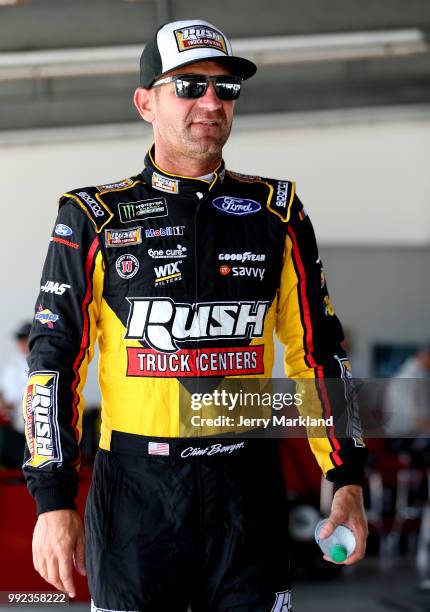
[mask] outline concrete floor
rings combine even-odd
[[[407,612],[430,612],[430,594],[424,594],[416,588],[417,580],[413,562],[397,562],[391,568],[381,572],[375,559],[369,559],[355,566],[346,568],[342,576],[335,580],[323,582],[299,582],[293,586],[293,606],[295,612],[316,612],[316,610],[338,609],[347,612],[388,612],[392,611]]]
[[[376,559],[369,558],[356,566],[345,568],[344,574],[334,580],[323,582],[311,582],[304,580],[300,581],[293,585],[293,593],[292,600],[295,612],[324,612],[335,609],[350,612],[430,612],[430,594],[424,594],[416,588],[417,580],[413,560],[395,560],[391,568],[381,571]],[[89,604],[72,604],[68,607],[31,607],[40,612],[88,612],[90,608]],[[11,606],[5,607],[0,605],[0,612],[11,612]],[[13,606],[14,610],[29,610],[29,607]]]

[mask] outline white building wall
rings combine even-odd
[[[312,218],[320,244],[330,246],[373,247],[404,246],[424,247],[430,244],[430,112],[426,109],[412,113],[400,110],[396,111],[380,111],[309,114],[300,116],[242,117],[238,119],[225,152],[227,167],[243,172],[296,180],[299,194]],[[42,265],[55,218],[57,198],[62,192],[81,186],[111,182],[140,171],[146,150],[151,142],[151,132],[145,125],[136,123],[131,126],[117,126],[0,134],[0,197],[1,217],[4,221],[1,234],[3,259],[0,269],[2,296],[0,303],[0,368],[11,349],[10,332],[21,320],[31,318],[37,294]],[[356,300],[366,300],[355,284],[344,288],[348,292],[357,291]],[[94,392],[90,389],[90,401]]]

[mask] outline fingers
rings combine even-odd
[[[77,572],[84,576],[86,575],[85,560],[85,541],[83,537],[79,537],[77,542],[76,549],[74,555],[74,565]]]
[[[75,597],[76,593],[72,573],[72,565],[70,560],[67,560],[67,556],[63,556],[58,559],[55,556],[46,561],[42,556],[38,561],[37,568],[36,568],[41,577],[61,592],[67,592],[70,597]]]
[[[342,521],[336,517],[333,513],[325,522],[319,532],[318,536],[320,539],[324,539],[330,536],[336,528]]]
[[[329,537],[338,525],[343,524],[353,532],[356,542],[354,551],[343,563],[336,563],[324,555],[324,559],[337,564],[350,565],[362,559],[365,554],[366,544],[366,540],[368,533],[367,520],[365,514],[363,505],[362,490],[358,485],[345,485],[335,493],[332,504],[332,510],[330,516],[320,531],[319,536],[322,539]]]
[[[44,575],[41,574],[44,579],[52,585],[59,591],[64,591],[64,586],[59,576],[58,563],[57,559],[54,557],[49,559],[44,567]]]
[[[75,597],[76,593],[73,577],[73,567],[74,557],[76,557],[76,565],[79,573],[85,573],[84,550],[84,538],[82,525],[79,517],[75,511],[67,510],[60,510],[43,513],[39,516],[34,530],[32,547],[33,557],[33,563],[36,570],[44,579],[60,591],[67,592],[70,597]]]
[[[38,556],[37,551],[34,546],[34,542],[32,548],[32,554],[34,569],[35,567],[36,572],[40,573],[39,568],[39,560]]]
[[[71,560],[64,556],[59,559],[59,572],[61,580],[63,587],[63,591],[68,593],[71,598],[74,598],[76,595],[76,591],[73,578],[72,569],[72,565]]]
[[[330,558],[325,555],[323,555],[324,560],[339,565],[351,565],[364,558],[366,549],[366,540],[368,535],[367,524],[363,526],[349,523],[345,522],[344,524],[351,529],[354,534],[356,545],[354,550],[352,554],[348,556],[346,560],[342,562],[338,562],[334,561]]]
[[[357,527],[351,529],[354,533],[356,541],[356,546],[354,552],[345,560],[344,565],[350,565],[364,558],[366,549],[366,541],[368,533],[366,528],[365,530]]]

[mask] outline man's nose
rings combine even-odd
[[[199,105],[209,110],[216,110],[221,108],[222,104],[221,100],[217,96],[214,83],[210,81],[207,89],[204,95],[199,100]]]

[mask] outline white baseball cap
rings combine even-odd
[[[204,20],[195,19],[171,22],[163,25],[158,30],[154,38],[146,44],[140,58],[140,82],[142,87],[149,88],[159,78],[166,73],[177,68],[201,61],[214,61],[223,65],[230,69],[233,75],[246,79],[254,75],[257,69],[254,63],[244,58],[234,56],[229,39],[216,27]]]

